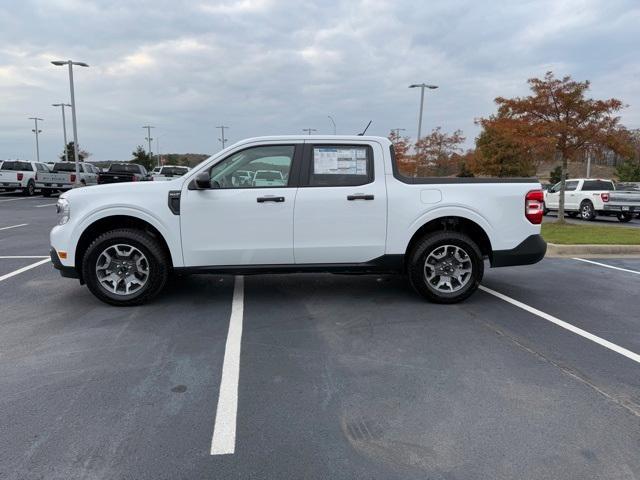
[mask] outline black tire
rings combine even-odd
[[[616,215],[619,221],[623,223],[626,223],[632,220],[633,216],[632,214],[628,213],[623,213],[621,212]]]
[[[546,205],[547,204],[543,203],[543,216],[545,216],[549,214],[550,211],[547,207],[546,209]]]
[[[587,221],[591,221],[596,218],[596,214],[593,205],[590,201],[583,201],[580,206],[580,219]]]
[[[113,230],[102,234],[90,244],[82,260],[82,270],[83,278],[89,289],[97,298],[106,303],[117,306],[130,306],[142,304],[150,300],[164,288],[171,270],[170,261],[159,241],[149,234],[141,230],[124,228]],[[100,283],[96,270],[98,259],[102,252],[109,247],[118,244],[123,244],[131,246],[137,249],[145,255],[148,261],[148,277],[145,284],[132,294],[119,294],[109,291]]]
[[[408,258],[407,271],[410,283],[415,290],[424,297],[435,303],[450,304],[459,302],[469,297],[478,287],[483,277],[484,267],[482,255],[477,245],[471,238],[464,234],[456,232],[441,231],[428,234],[415,245],[409,254]],[[471,264],[471,271],[469,277],[465,277],[465,283],[459,290],[451,292],[437,290],[433,284],[429,282],[425,273],[425,264],[429,258],[429,255],[437,251],[439,247],[448,246],[459,247],[467,256]]]
[[[33,196],[35,193],[35,183],[31,180],[29,180],[27,184],[27,188],[26,186],[22,191],[25,196]]]

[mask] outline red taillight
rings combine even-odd
[[[76,179],[76,175],[74,174],[70,174],[70,181],[71,183],[75,183]]]
[[[24,174],[20,172],[21,173],[17,173],[17,179],[18,181],[22,181],[24,176]]]
[[[608,202],[609,200],[609,193],[601,193],[601,198],[603,202]]]
[[[532,190],[527,193],[525,199],[525,215],[528,220],[533,224],[542,224],[544,205],[544,196],[542,190]]]

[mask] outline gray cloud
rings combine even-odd
[[[333,131],[327,115],[335,116],[339,133],[356,133],[372,118],[370,133],[384,135],[398,126],[415,136],[419,92],[406,88],[410,83],[425,81],[442,86],[427,95],[424,128],[463,129],[470,146],[477,131],[473,119],[493,112],[493,97],[526,93],[526,79],[549,70],[593,81],[593,96],[621,98],[631,106],[623,113],[623,121],[631,127],[640,127],[640,62],[638,57],[640,10],[636,1],[556,0],[476,2],[471,0],[302,2],[270,0],[208,1],[144,1],[32,0],[0,6],[0,157],[32,158],[34,147],[28,116],[43,116],[42,157],[50,160],[62,149],[60,113],[49,104],[69,100],[66,72],[49,64],[52,58],[71,58],[88,62],[92,67],[75,72],[80,144],[93,153],[93,160],[124,158],[144,139],[143,123],[156,124],[162,151],[214,152],[219,149],[215,127],[222,122],[231,127],[227,136],[232,141],[259,134],[298,133],[307,126],[326,133]]]

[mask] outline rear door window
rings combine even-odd
[[[307,172],[308,178],[307,185],[314,187],[358,186],[373,182],[373,153],[371,147],[366,145],[348,145],[311,145],[308,149]]]

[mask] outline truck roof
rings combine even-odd
[[[342,135],[279,135],[277,136],[264,136],[248,138],[235,143],[238,144],[260,141],[315,141],[319,140],[326,141],[344,142],[361,141],[374,141],[386,144],[390,144],[389,138],[377,136]]]

